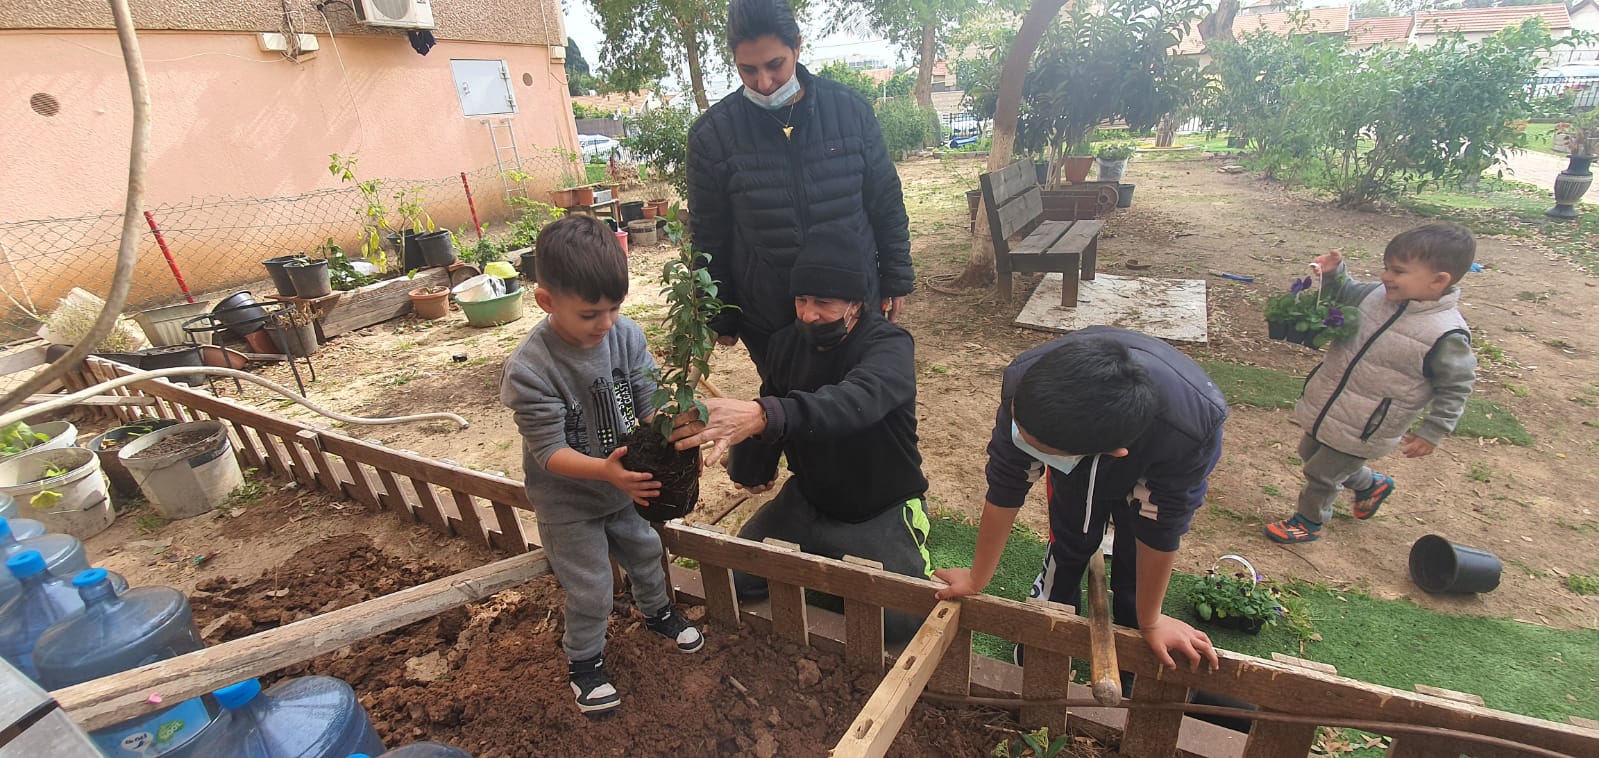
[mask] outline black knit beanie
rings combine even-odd
[[[867,299],[870,287],[868,265],[874,258],[870,236],[857,231],[852,225],[841,223],[828,223],[812,227],[791,271],[790,282],[790,294],[795,297],[805,296],[831,298],[855,302]]]

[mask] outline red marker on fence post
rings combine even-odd
[[[464,187],[467,200],[479,241],[483,239],[483,232],[481,223],[479,222],[466,172],[461,172],[460,177]]]
[[[195,301],[185,280],[181,273],[169,248],[151,212],[144,210],[144,215],[151,230],[187,302],[194,303]]]

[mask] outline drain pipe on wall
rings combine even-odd
[[[16,389],[0,398],[0,411],[9,411],[19,406],[31,395],[48,387],[67,372],[78,367],[82,361],[112,330],[127,300],[137,260],[141,214],[145,191],[144,182],[151,136],[150,95],[146,73],[127,0],[109,0],[128,77],[132,102],[132,133],[130,146],[128,184],[120,243],[110,291],[103,309],[87,334],[60,359],[48,365]]]
[[[385,425],[434,420],[451,421],[463,429],[470,425],[466,419],[454,413],[436,412],[390,417],[371,418],[351,416],[324,408],[275,382],[244,371],[217,367],[177,367],[150,371],[138,371],[133,374],[102,382],[76,392],[35,405],[8,411],[0,416],[0,427],[44,413],[71,407],[78,402],[102,393],[106,390],[153,379],[202,374],[227,377],[248,381],[267,388],[319,414],[346,424],[357,425]]]

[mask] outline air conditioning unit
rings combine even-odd
[[[361,21],[372,26],[414,29],[436,29],[430,0],[356,0],[357,14]]]

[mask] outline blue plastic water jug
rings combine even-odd
[[[380,755],[385,749],[351,687],[341,680],[322,676],[310,676],[282,681],[264,692],[255,678],[215,691],[214,696],[224,711],[182,754],[199,756],[236,758],[345,758],[353,754]]]
[[[0,521],[6,521],[9,525],[7,530],[15,540],[25,540],[44,535],[47,531],[47,527],[41,522],[31,519],[21,518],[13,516],[0,516]]]
[[[106,569],[96,568],[80,573],[71,581],[84,605],[82,611],[69,616],[45,631],[34,646],[33,660],[41,687],[53,690],[121,672],[204,648],[187,597],[175,589],[157,586],[137,588],[117,594]],[[91,737],[108,758],[161,755],[193,739],[214,717],[201,698],[195,698],[137,719],[91,733]]]
[[[46,629],[83,607],[82,600],[68,584],[50,573],[42,556],[37,550],[25,550],[6,560],[6,567],[21,585],[20,594],[0,609],[0,655],[31,679],[38,681],[37,672],[32,662],[32,653],[37,639]]]
[[[469,753],[451,746],[429,742],[421,742],[400,747],[382,754],[379,758],[473,758]],[[361,754],[348,757],[355,758]]]

